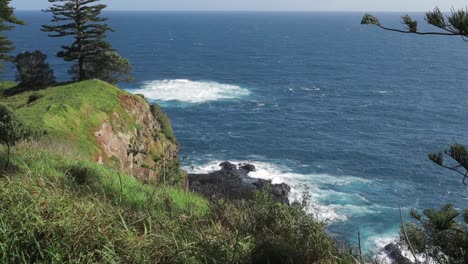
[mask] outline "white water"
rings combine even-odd
[[[136,90],[132,90],[132,93],[145,95],[144,96],[150,100],[163,101],[176,101],[188,103],[201,103],[219,100],[226,100],[239,98],[250,94],[250,91],[239,86],[208,81],[194,81],[182,79],[176,79],[174,80],[158,80],[145,82],[141,88]]]
[[[348,200],[354,200],[359,199],[365,201],[365,198],[355,194],[349,194],[320,188],[320,184],[348,185],[357,183],[362,184],[370,184],[371,181],[357,177],[347,176],[341,176],[339,177],[327,174],[301,174],[292,172],[286,167],[272,163],[255,161],[230,161],[235,164],[242,163],[248,163],[256,166],[256,171],[249,173],[249,177],[270,180],[275,184],[282,183],[286,183],[291,186],[290,201],[300,201],[304,192],[307,191],[311,198],[311,207],[308,212],[315,216],[317,220],[332,223],[340,221],[346,221],[350,215],[356,216],[375,213],[379,213],[375,209],[371,207],[348,204],[325,204],[319,201],[326,201],[328,197],[334,197],[338,196],[343,197]],[[223,161],[219,160],[214,160],[202,165],[184,168],[191,173],[206,173],[215,171],[220,169],[219,164]]]

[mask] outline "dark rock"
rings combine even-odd
[[[218,166],[221,166],[222,170],[229,171],[237,170],[237,166],[231,163],[226,161],[227,162],[223,162]]]
[[[255,170],[255,166],[250,164],[239,164],[239,167],[227,161],[220,164],[221,170],[206,174],[189,174],[189,188],[191,191],[199,193],[207,197],[212,198],[242,199],[251,197],[254,193],[255,190],[261,190],[265,185],[270,185],[273,198],[278,201],[289,205],[289,201],[288,197],[291,190],[290,186],[284,183],[280,184],[272,184],[271,181],[249,177],[248,173]]]
[[[239,164],[239,168],[243,169],[249,172],[256,171],[256,167],[254,165],[250,164],[242,163],[244,164]]]
[[[393,243],[390,243],[384,247],[385,252],[390,259],[399,264],[412,264],[413,262],[404,256],[400,248],[397,244]]]

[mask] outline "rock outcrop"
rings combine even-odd
[[[120,94],[119,98],[121,109],[125,111],[124,116],[116,110],[110,117],[110,119],[105,122],[94,132],[97,141],[102,150],[102,154],[98,156],[98,162],[109,163],[114,163],[122,170],[145,182],[152,183],[160,182],[170,178],[177,174],[182,173],[178,167],[178,147],[175,141],[171,141],[167,136],[163,134],[163,122],[157,119],[157,115],[153,112],[158,109],[152,107],[141,97],[128,94]]]
[[[403,264],[412,264],[413,262],[406,257],[404,256],[402,251],[398,245],[394,243],[390,243],[384,247],[384,250],[386,254],[394,263]]]
[[[273,198],[281,202],[289,205],[289,201],[288,196],[291,189],[287,184],[272,184],[271,181],[253,178],[248,176],[249,172],[255,171],[255,166],[251,164],[233,164],[229,162],[224,162],[220,164],[221,170],[206,174],[189,174],[189,189],[210,198],[218,198],[237,199],[248,198],[253,194],[255,190],[260,190],[266,185],[270,185]]]

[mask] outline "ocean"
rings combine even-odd
[[[184,168],[189,171],[204,172],[216,170],[220,161],[248,162],[258,166],[252,176],[290,184],[293,188],[293,198],[308,190],[312,197],[311,213],[330,224],[329,229],[332,235],[354,242],[360,229],[364,246],[367,250],[379,248],[398,236],[400,206],[407,221],[409,208],[422,209],[452,203],[458,208],[468,207],[468,190],[462,186],[460,177],[435,165],[427,159],[427,154],[442,149],[455,142],[467,143],[468,125],[465,120],[468,109],[468,44],[456,37],[424,37],[386,32],[373,27],[360,25],[361,13],[328,13],[184,12],[107,12],[109,25],[116,30],[108,36],[114,47],[133,64],[136,82],[119,86],[131,92],[145,95],[147,99],[161,104],[170,117],[180,145]],[[67,64],[54,56],[60,45],[68,42],[63,39],[50,39],[39,27],[49,21],[48,13],[19,11],[18,16],[28,24],[8,33],[17,46],[17,52],[39,49],[46,52],[59,80],[67,80]],[[399,13],[376,13],[389,26],[400,27]],[[4,79],[14,79],[14,71],[9,64]],[[423,14],[412,14],[419,19]]]

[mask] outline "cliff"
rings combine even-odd
[[[49,140],[66,142],[83,158],[108,165],[133,176],[142,181],[153,184],[162,183],[176,184],[180,182],[185,186],[185,173],[179,169],[178,146],[166,115],[157,105],[150,106],[144,98],[130,94],[118,88],[98,80],[91,80],[82,82],[62,85],[39,91],[18,93],[13,83],[2,83],[0,101],[9,105],[29,124],[44,132]]]

